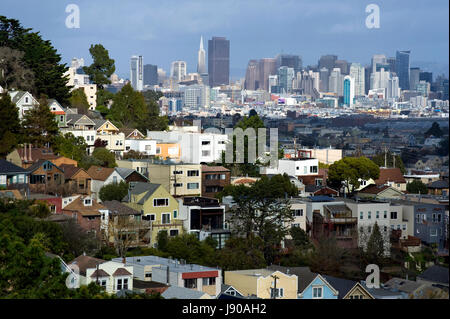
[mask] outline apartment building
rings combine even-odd
[[[275,175],[280,174],[282,175],[286,173],[287,175],[296,177],[305,185],[323,185],[324,180],[324,176],[319,173],[319,163],[318,159],[312,158],[307,158],[305,159],[282,159],[278,161],[278,166],[275,168],[265,167],[261,167],[260,172],[265,175]]]
[[[201,170],[202,178],[202,191],[201,195],[205,197],[210,197],[214,198],[217,194],[223,190],[225,186],[230,185],[231,179],[231,171],[227,169],[222,166],[212,166],[202,165],[202,172]]]

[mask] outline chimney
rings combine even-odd
[[[27,153],[27,145],[25,142],[23,150],[22,159],[23,162],[27,162],[28,161],[26,153]]]
[[[33,161],[32,158],[32,144],[29,144],[29,161],[32,162]]]
[[[126,258],[124,255],[122,258],[122,263],[125,264],[126,264]]]

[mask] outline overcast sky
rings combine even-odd
[[[187,62],[188,73],[196,71],[197,53],[201,34],[207,51],[207,40],[214,36],[224,36],[230,40],[230,63],[232,77],[243,76],[249,59],[272,57],[281,52],[302,55],[304,65],[316,64],[320,56],[326,54],[337,54],[338,58],[353,62],[369,63],[373,54],[395,55],[396,50],[411,50],[412,66],[427,66],[432,71],[448,74],[449,44],[449,0],[385,0],[235,0],[157,0],[27,0],[0,0],[0,15],[20,20],[22,25],[41,32],[44,38],[50,40],[62,56],[64,62],[69,63],[72,57],[84,57],[87,64],[91,61],[88,49],[91,44],[102,43],[109,51],[110,55],[116,62],[116,72],[122,77],[129,77],[129,58],[135,54],[143,55],[145,64],[156,64],[168,71],[172,60],[183,60]],[[66,29],[65,22],[68,15],[65,11],[67,5],[73,3],[80,7],[80,29]],[[380,29],[368,29],[365,25],[366,18],[369,14],[365,12],[366,6],[373,3],[380,7]]]

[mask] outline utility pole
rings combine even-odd
[[[385,145],[385,162],[384,167],[387,168],[387,150]]]
[[[395,165],[395,154],[393,154],[393,168],[397,167]]]
[[[274,288],[273,293],[271,297],[273,298],[271,299],[276,299],[276,294],[277,290],[276,285],[277,287],[277,280],[280,278],[275,275],[274,275],[270,277],[274,278]]]

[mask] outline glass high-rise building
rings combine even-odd
[[[433,83],[432,78],[432,72],[420,72],[419,77],[419,81],[425,81],[431,84]]]
[[[185,61],[173,61],[171,65],[171,77],[175,79],[175,80],[179,82],[183,80],[186,75],[187,71],[186,72],[187,68],[186,63]]]
[[[330,73],[333,69],[334,69],[336,60],[337,60],[337,56],[335,55],[323,55],[325,56],[321,56],[318,63],[318,69],[320,70],[323,68],[327,68]]]
[[[354,79],[350,76],[346,76],[344,77],[343,86],[343,95],[344,105],[351,106],[353,105],[353,101],[355,94],[355,90]]]
[[[144,74],[143,69],[143,57],[141,56],[133,56],[131,57],[130,70],[130,77],[131,85],[135,91],[142,91],[143,89]]]
[[[355,93],[354,91],[355,96],[364,96],[365,94],[365,68],[359,63],[352,63],[350,67],[349,75],[354,79],[354,81]]]
[[[397,51],[396,54],[396,72],[399,79],[399,85],[402,90],[409,90],[410,88],[410,82],[409,84],[410,76],[410,51]]]
[[[302,69],[302,59],[299,55],[285,54],[279,54],[275,57],[276,61],[276,68],[278,69],[283,66],[290,67],[288,68],[293,68],[295,73],[300,72]]]
[[[420,68],[416,67],[412,68],[410,68],[410,81],[409,79],[410,85],[410,90],[416,90],[420,80]]]
[[[207,73],[206,68],[206,53],[203,47],[203,39],[201,35],[200,44],[200,45],[198,53],[198,58],[197,73],[201,74],[205,74]]]
[[[149,64],[145,64],[147,65],[144,65],[144,85],[157,85],[158,83],[158,74],[157,69],[158,69],[156,65]]]
[[[278,84],[280,88],[281,92],[283,92],[283,90],[287,93],[292,92],[292,88],[294,77],[294,70],[295,69],[284,66],[283,66],[278,69]]]
[[[212,87],[229,84],[230,62],[230,41],[223,37],[214,37],[210,40],[208,40],[208,63],[209,83],[210,87]]]

